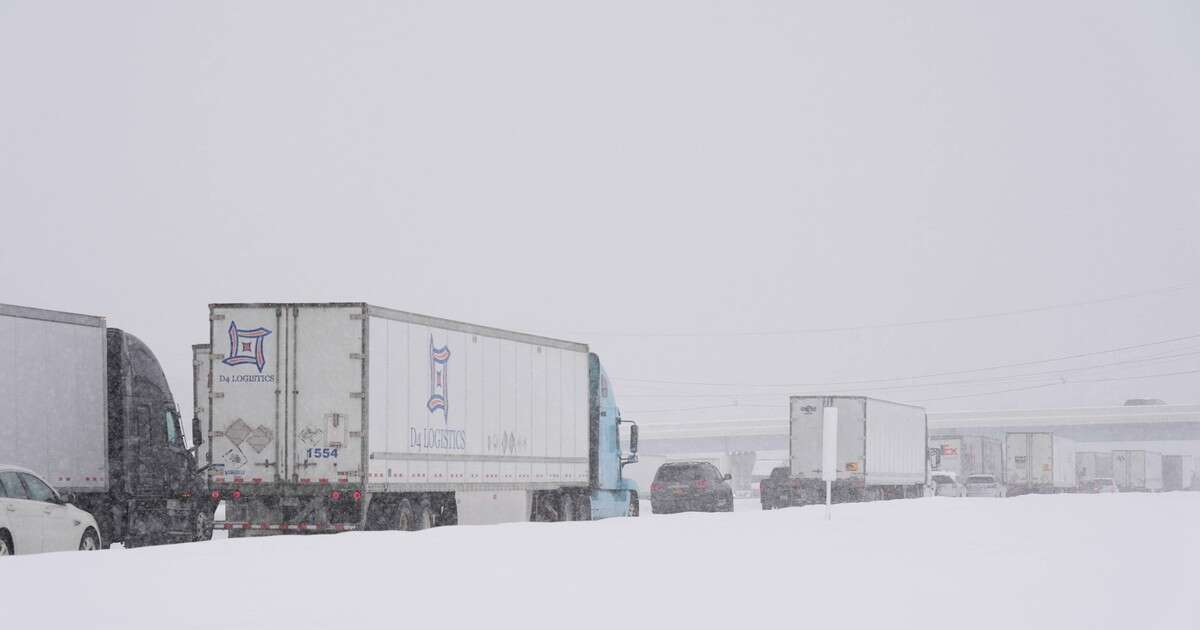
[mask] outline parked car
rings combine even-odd
[[[687,511],[733,511],[733,491],[729,482],[731,475],[721,473],[716,466],[706,462],[670,462],[659,467],[651,487],[651,511],[656,514],[663,514]]]
[[[1081,489],[1087,493],[1118,493],[1119,490],[1113,478],[1093,478],[1083,484]]]
[[[993,474],[976,474],[968,476],[965,485],[967,497],[994,497],[998,498],[1006,496],[1006,489],[1003,484],[999,483]]]
[[[92,515],[72,505],[40,477],[32,472],[20,467],[0,465],[0,556],[57,551],[101,549],[101,541],[97,524]]]
[[[958,481],[954,473],[946,471],[932,471],[930,474],[930,479],[929,483],[932,496],[962,497],[966,495],[966,490]]]

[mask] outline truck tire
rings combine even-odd
[[[81,538],[79,549],[81,551],[95,551],[100,549],[100,541],[98,536],[94,529],[88,526]]]
[[[420,506],[416,513],[413,531],[419,531],[433,528],[435,525],[435,520],[433,511],[428,501],[424,501]]]
[[[569,492],[564,492],[560,495],[558,520],[562,522],[572,521],[576,520],[576,503],[573,494]]]
[[[394,509],[395,510],[391,529],[398,531],[415,531],[417,518],[411,502],[407,499],[402,499]]]
[[[629,496],[629,501],[625,516],[628,517],[638,517],[640,514],[640,506],[639,497],[637,492],[631,492]]]
[[[15,550],[11,541],[9,534],[6,530],[0,530],[0,557],[15,555]]]

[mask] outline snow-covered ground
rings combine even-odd
[[[594,522],[441,528],[419,533],[374,533],[230,540],[165,547],[9,558],[0,563],[4,628],[91,627],[158,630],[162,628],[391,628],[400,626],[482,628],[820,628],[1115,629],[1200,628],[1200,540],[1200,493],[1158,494],[1028,496],[1003,500],[941,498],[834,506],[834,520],[825,522],[822,507],[712,514],[687,514]]]

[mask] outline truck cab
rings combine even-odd
[[[97,516],[103,541],[124,541],[127,547],[194,540],[206,530],[199,515],[208,504],[203,495],[204,486],[194,454],[186,446],[179,412],[159,362],[150,349],[137,337],[119,329],[109,327],[107,331],[108,409],[108,442],[111,483],[108,498],[86,507]]]
[[[622,419],[611,383],[597,355],[589,352],[590,423],[591,431],[589,442],[591,449],[590,457],[591,517],[597,519],[618,516],[637,516],[639,512],[639,489],[636,481],[623,477],[623,469],[625,465],[637,462],[638,432],[636,422]],[[628,452],[623,454],[621,446],[621,427],[628,424]]]

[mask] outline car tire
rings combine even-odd
[[[88,527],[82,536],[79,546],[79,551],[95,551],[100,549],[100,542],[99,537],[95,530],[90,527]]]

